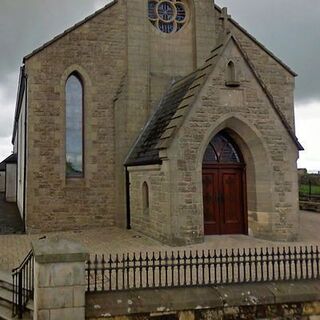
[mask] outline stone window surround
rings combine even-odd
[[[85,174],[85,170],[83,169],[85,168],[84,157],[85,148],[84,143],[84,127],[85,123],[84,119],[85,99],[85,88],[83,79],[81,75],[78,71],[72,71],[74,72],[70,73],[67,79],[65,86],[66,94],[65,98],[66,118],[66,133],[65,137],[66,141],[66,157],[67,155],[67,103],[67,86],[69,81],[73,76],[79,82],[81,89],[81,121],[81,143],[82,147],[81,154],[82,159],[81,162],[81,172],[78,174],[68,174],[67,169],[66,172],[66,178],[76,179],[83,178]],[[66,159],[67,161],[67,156]]]
[[[150,189],[149,187],[150,183],[149,183],[145,180],[142,184],[142,203],[143,213],[145,216],[149,216],[150,202]]]
[[[226,78],[225,85],[228,87],[238,87],[240,86],[240,82],[238,79],[238,74],[237,70],[236,65],[233,60],[229,60],[226,66]]]
[[[165,2],[173,3],[171,4],[173,5],[175,12],[174,11],[175,18],[171,21],[174,25],[173,29],[171,32],[167,32],[160,29],[159,25],[159,21],[162,22],[167,22],[161,18],[157,12],[154,13],[158,16],[155,18],[150,17],[150,14],[148,14],[148,18],[150,22],[155,28],[156,30],[162,34],[167,35],[171,35],[176,33],[182,30],[187,25],[190,20],[191,13],[190,6],[188,0],[156,0],[149,0],[148,3],[149,6],[150,2],[155,2],[157,7],[161,4]],[[182,4],[184,8],[185,14],[185,19],[180,21],[176,19],[177,11],[175,4],[175,3]]]
[[[67,80],[72,73],[77,73],[81,75],[82,80],[85,87],[84,102],[84,110],[83,112],[85,118],[86,114],[86,106],[89,105],[93,95],[93,91],[91,78],[88,71],[85,68],[78,64],[72,64],[64,70],[65,71],[61,74],[60,81],[55,90],[59,92],[60,98],[60,104],[62,109],[63,117],[61,117],[61,122],[60,124],[64,130],[65,135],[65,110],[64,106],[66,97],[65,92],[65,85]],[[65,157],[66,146],[65,145],[65,141],[60,147],[60,156],[61,168],[60,175],[63,182],[63,187],[66,189],[73,189],[74,187],[81,188],[86,188],[88,182],[85,174],[82,178],[66,178]],[[86,126],[83,127],[84,143],[84,150],[86,149],[90,143],[86,133]],[[84,172],[87,172],[86,168],[88,161],[88,154],[84,152],[84,162],[83,164]]]

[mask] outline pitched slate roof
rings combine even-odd
[[[129,166],[151,164],[161,163],[159,156],[159,150],[164,149],[168,146],[176,130],[182,125],[185,115],[192,105],[216,62],[224,45],[219,45],[214,49],[204,65],[192,73],[173,83],[164,95],[154,114],[152,115],[126,160],[125,165]]]
[[[12,164],[17,163],[17,155],[18,154],[14,153],[12,154],[5,159],[0,163],[0,171],[5,171],[6,165],[7,164]]]
[[[0,165],[0,171],[5,171],[6,170],[6,166],[4,162],[1,162]]]
[[[180,81],[173,83],[170,88],[163,97],[156,111],[142,133],[127,162],[128,165],[135,165],[149,163],[160,163],[158,148],[158,144],[164,132],[167,130],[169,122],[171,121],[175,114],[191,84],[192,84],[197,73],[194,73],[189,75]]]
[[[173,83],[163,97],[155,112],[151,117],[129,154],[125,163],[126,166],[144,165],[162,163],[159,154],[160,150],[168,148],[177,131],[181,126],[188,112],[193,105],[208,77],[214,69],[221,56],[228,42],[233,39],[266,95],[275,111],[299,150],[304,150],[295,135],[295,134],[278,106],[274,100],[273,97],[252,63],[234,36],[229,34],[223,43],[219,45],[213,50],[203,66],[180,80]]]

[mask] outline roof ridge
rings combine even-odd
[[[107,4],[90,15],[86,17],[77,23],[67,29],[53,38],[37,48],[30,53],[23,57],[23,63],[30,58],[44,49],[50,45],[63,37],[67,34],[76,29],[85,23],[98,15],[111,7],[117,3],[118,3],[118,0],[111,0],[113,1]]]
[[[271,57],[276,61],[285,69],[295,77],[298,75],[298,74],[291,69],[288,65],[279,58],[270,50],[265,46],[256,38],[243,27],[234,19],[231,17],[230,16],[229,20],[231,23],[246,35],[254,42]],[[219,12],[223,12],[222,11],[221,7],[216,4],[214,4],[215,9],[219,11]]]

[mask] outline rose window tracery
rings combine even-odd
[[[173,33],[179,31],[187,21],[187,6],[185,2],[180,0],[148,0],[148,16],[150,21],[156,28],[162,32],[167,33]]]

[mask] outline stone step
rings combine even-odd
[[[1,305],[0,306],[0,319],[8,320],[12,320],[12,310],[8,308]]]
[[[4,307],[11,310],[12,308],[12,303],[5,300],[1,300],[0,298],[0,306]]]
[[[33,300],[29,300],[26,306],[27,310],[31,311],[32,313],[34,310],[34,301]]]
[[[12,277],[11,273],[0,270],[0,282],[5,282],[12,285]]]
[[[5,288],[0,288],[0,300],[3,300],[11,303],[12,301],[12,291]]]
[[[0,270],[0,320],[6,319],[5,320],[9,319],[12,320],[12,288],[13,290],[12,281],[12,277],[10,273]],[[25,314],[23,315],[23,319],[28,320],[32,319],[32,316],[34,308],[34,304],[33,300],[29,300],[27,304]]]

